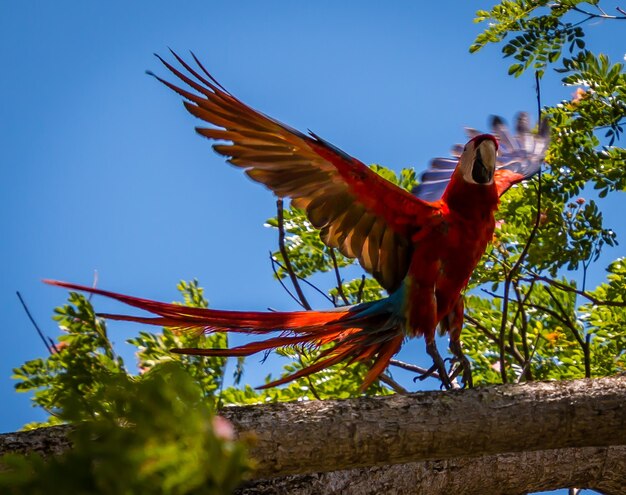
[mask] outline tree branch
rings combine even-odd
[[[605,12],[598,6],[596,6],[601,13],[599,14],[593,13],[583,9],[577,6],[574,6],[570,9],[585,15],[589,17],[583,21],[585,21],[596,18],[596,19],[611,20],[626,20],[626,12],[622,9],[620,7],[616,7],[616,10],[624,15],[620,16],[616,16],[610,15]]]
[[[284,290],[300,305],[300,301],[292,294],[282,281],[275,267],[276,266],[286,271],[287,271],[287,268],[274,258],[273,254],[270,250],[269,257],[272,267],[273,272],[277,279],[281,284]],[[332,299],[318,287],[314,284],[310,282],[306,279],[296,274],[296,278],[317,292],[323,297],[330,303],[334,306],[336,306],[335,301]]]
[[[527,277],[521,279],[525,281],[541,281],[567,292],[576,294],[588,300],[593,304],[597,306],[622,307],[626,307],[626,301],[607,301],[596,298],[586,291],[582,291],[558,281],[547,277],[536,274],[532,274],[531,278]]]
[[[349,302],[343,290],[343,284],[340,273],[337,260],[335,253],[335,249],[331,247],[328,251],[333,264],[333,267],[337,283],[337,290],[340,297],[345,305],[349,305]]]
[[[428,392],[399,396],[270,404],[224,408],[221,413],[235,425],[237,431],[256,438],[250,452],[257,462],[256,479],[281,478],[242,489],[241,494],[266,493],[259,487],[271,484],[275,493],[340,493],[353,494],[394,492],[399,494],[420,492],[434,495],[447,493],[468,494],[513,494],[564,487],[583,487],[599,489],[608,494],[619,494],[626,484],[626,376],[590,380],[527,383],[442,392]],[[65,442],[60,449],[67,448],[67,439],[58,433],[68,430],[63,427],[0,435],[0,452],[33,450],[49,453],[58,442]],[[47,438],[32,449],[21,440],[38,434]],[[502,474],[504,467],[510,471],[507,478]],[[480,485],[472,476],[481,477]]]
[[[477,458],[458,458],[446,460],[437,460],[305,475],[295,475],[251,482],[238,490],[236,495],[377,495],[383,493],[445,495],[487,495],[494,494],[521,495],[530,492],[551,490],[564,487],[583,487],[596,490],[608,495],[621,495],[626,482],[626,446],[614,447],[591,447],[504,454]]]
[[[280,197],[277,201],[277,218],[279,234],[279,249],[283,259],[287,271],[293,286],[298,296],[299,301],[302,307],[306,310],[310,310],[312,309],[305,296],[299,284],[298,279],[292,266],[289,258],[285,244],[284,215],[283,201]]]
[[[52,340],[49,344],[41,329],[37,323],[32,315],[21,294],[18,290],[16,294],[27,316],[34,327],[38,335],[42,341],[47,350],[49,354],[53,354],[53,352],[59,352]]]

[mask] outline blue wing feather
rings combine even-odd
[[[523,179],[529,178],[538,172],[544,159],[545,153],[549,144],[549,138],[547,126],[541,125],[538,134],[531,133],[528,114],[520,112],[516,118],[515,134],[512,134],[503,119],[497,116],[492,116],[490,120],[491,133],[495,135],[499,142],[499,148],[496,169],[504,169],[521,175]],[[458,159],[464,147],[458,144],[452,147],[452,158],[435,158],[430,164],[428,169],[422,174],[420,184],[413,189],[413,193],[420,199],[431,202],[440,199],[456,167]],[[470,139],[482,133],[475,129],[467,128],[466,133]]]

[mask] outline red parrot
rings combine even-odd
[[[355,259],[390,293],[382,300],[322,311],[274,312],[244,312],[193,308],[148,300],[65,282],[46,280],[50,284],[109,297],[156,315],[149,317],[103,314],[104,318],[211,332],[224,331],[263,335],[278,331],[280,335],[229,349],[171,349],[178,353],[218,356],[245,356],[283,346],[334,344],[320,353],[314,364],[266,385],[262,388],[279,385],[338,363],[371,362],[371,367],[362,384],[363,391],[376,380],[407,338],[424,336],[428,352],[446,388],[452,385],[435,343],[436,328],[450,333],[451,350],[460,359],[464,359],[459,341],[463,317],[462,293],[493,234],[499,197],[513,185],[539,171],[548,142],[547,131],[531,134],[525,113],[518,119],[517,134],[512,136],[500,118],[492,118],[493,135],[470,130],[467,145],[453,149],[454,159],[434,159],[413,195],[379,176],[361,162],[311,132],[306,135],[245,105],[217,82],[194,56],[197,70],[173,52],[183,71],[158,56],[167,69],[190,88],[186,90],[157,76],[153,76],[183,97],[187,111],[212,126],[196,128],[199,134],[217,142],[212,148],[280,197],[290,198],[293,206],[303,209],[313,226],[317,227],[325,244]]]

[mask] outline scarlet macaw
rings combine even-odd
[[[538,172],[548,143],[547,132],[530,133],[527,117],[519,118],[515,136],[511,135],[501,119],[492,119],[493,136],[468,129],[470,139],[465,146],[453,149],[453,159],[435,159],[413,195],[379,176],[364,164],[313,133],[306,135],[250,108],[224,89],[193,56],[199,68],[194,69],[174,53],[186,73],[159,57],[162,63],[192,90],[185,90],[159,77],[155,77],[184,98],[186,110],[212,126],[196,128],[198,133],[217,142],[212,148],[282,198],[289,197],[293,205],[304,210],[326,244],[355,259],[390,293],[382,300],[322,311],[274,312],[241,312],[194,308],[142,299],[60,281],[45,281],[63,287],[107,296],[157,315],[152,317],[105,314],[106,318],[180,328],[264,334],[281,330],[281,335],[229,349],[171,349],[178,353],[219,356],[245,356],[277,347],[304,344],[316,346],[334,342],[312,365],[264,386],[276,386],[342,362],[368,361],[373,363],[362,384],[363,391],[382,373],[405,339],[424,335],[428,352],[446,388],[452,385],[435,344],[436,327],[450,333],[451,351],[463,360],[459,337],[463,319],[462,292],[494,233],[494,216],[501,195],[514,184]]]

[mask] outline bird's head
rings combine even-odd
[[[489,134],[482,134],[474,137],[466,144],[461,153],[451,180],[443,194],[442,199],[450,208],[467,216],[476,213],[483,214],[484,210],[493,211],[497,208],[498,200],[498,195],[494,180],[498,143],[495,137]]]
[[[498,143],[495,137],[489,134],[481,134],[470,140],[465,146],[458,163],[456,174],[460,175],[464,181],[471,184],[488,185],[493,183],[496,166],[496,158],[498,147]]]

